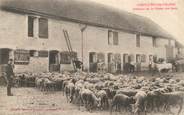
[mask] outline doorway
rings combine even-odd
[[[172,46],[166,46],[166,55],[167,61],[169,61],[173,59],[174,59],[174,47]]]
[[[141,63],[142,59],[141,61],[141,55],[140,54],[136,54],[136,71],[139,72],[141,71]]]
[[[52,72],[59,72],[60,71],[60,67],[59,56],[59,51],[53,50],[49,52],[49,71]]]
[[[3,64],[7,64],[10,57],[10,51],[12,50],[5,48],[1,49],[0,50],[0,65]]]
[[[108,72],[111,73],[116,73],[116,65],[114,57],[114,54],[112,53],[108,53]]]
[[[90,52],[89,55],[89,68],[90,72],[97,72],[97,53],[95,52]]]

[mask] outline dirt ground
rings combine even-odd
[[[77,105],[71,104],[72,103],[67,103],[62,91],[52,92],[42,92],[35,88],[12,88],[12,93],[13,91],[14,96],[6,96],[6,87],[4,86],[0,86],[0,115],[110,115],[110,112],[106,110],[104,111],[97,110],[90,112],[85,110],[85,108],[83,107],[79,110]],[[183,79],[183,77],[184,73],[178,73],[173,75],[177,76],[175,77],[178,78]],[[122,113],[116,112],[112,114],[115,115],[129,115],[126,113]],[[168,113],[163,114],[159,113],[153,113],[148,115],[168,115]],[[179,115],[184,115],[184,109],[181,114]],[[142,76],[142,74],[139,75]]]

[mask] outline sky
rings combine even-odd
[[[162,27],[164,29],[174,37],[178,41],[184,45],[184,0],[91,0],[89,1],[95,2],[109,6],[122,10],[124,10],[133,13],[150,18],[152,20]],[[159,9],[147,10],[135,10],[134,8],[140,7],[144,8],[149,6],[140,6],[140,4],[151,4],[150,3],[158,5],[156,6],[152,6],[156,8],[157,7],[166,8],[166,7],[170,8],[173,7],[177,9],[168,10],[168,9],[161,10]],[[168,5],[169,4],[171,5]]]

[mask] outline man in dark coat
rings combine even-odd
[[[78,57],[75,61],[74,59],[74,63],[77,70],[79,70],[83,69],[83,63],[80,61],[79,61]]]
[[[5,73],[5,77],[7,84],[7,96],[13,96],[13,94],[11,93],[11,89],[13,82],[12,84],[13,75],[14,77],[13,67],[14,69],[13,63],[13,59],[9,59],[8,64],[7,63]]]

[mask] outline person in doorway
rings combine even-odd
[[[102,73],[104,73],[105,69],[105,64],[103,60],[99,59],[97,62],[97,72]]]
[[[5,77],[7,84],[7,96],[13,96],[13,94],[11,92],[11,88],[13,84],[12,80],[13,82],[14,72],[13,71],[14,67],[13,63],[13,59],[9,59],[8,64],[6,66]]]
[[[75,67],[77,70],[78,71],[83,69],[83,63],[80,61],[79,60],[77,57],[75,61],[74,59],[74,63]]]
[[[135,64],[132,60],[130,63],[129,71],[130,73],[134,73],[135,71]]]

